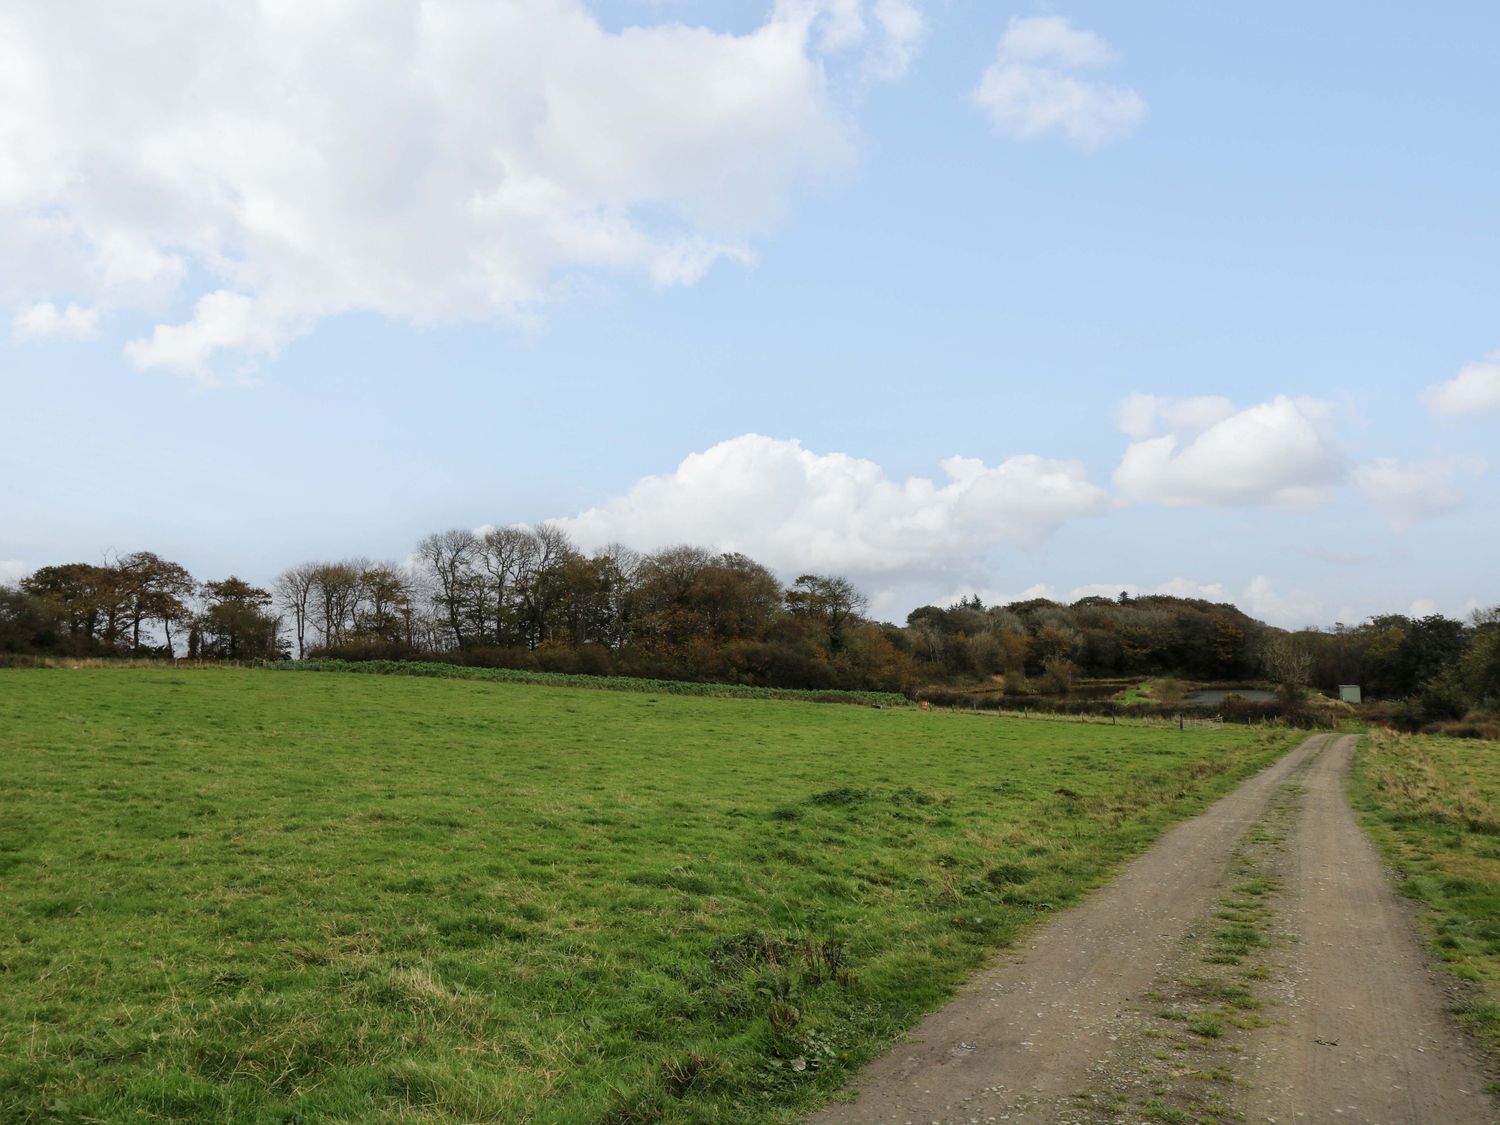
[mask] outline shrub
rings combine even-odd
[[[1422,714],[1428,723],[1462,719],[1469,709],[1463,691],[1453,680],[1444,678],[1430,681],[1423,686],[1417,698]]]
[[[1181,704],[1186,698],[1186,685],[1180,680],[1169,678],[1160,678],[1153,682],[1150,689],[1151,699],[1156,703],[1168,706],[1175,706]]]
[[[1076,664],[1064,657],[1050,657],[1045,661],[1040,683],[1046,694],[1057,696],[1067,696],[1071,691],[1077,672]]]
[[[1431,723],[1422,728],[1422,733],[1439,735],[1453,738],[1500,741],[1500,719],[1479,717],[1464,720]]]
[[[1030,695],[1032,690],[1023,671],[1018,670],[1008,671],[1004,674],[1004,690],[1007,695],[1015,696]]]

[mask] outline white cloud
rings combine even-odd
[[[991,467],[974,458],[952,457],[941,463],[948,479],[940,484],[924,478],[892,481],[876,463],[838,453],[816,454],[796,442],[747,433],[686,457],[672,474],[643,478],[624,495],[572,518],[555,521],[586,549],[617,541],[648,550],[683,542],[744,552],[781,572],[828,571],[860,577],[895,575],[925,578],[974,570],[991,547],[1001,544],[1037,545],[1068,520],[1101,514],[1106,508],[1105,492],[1088,481],[1080,464],[1017,454]]]
[[[872,55],[867,70],[873,77],[889,80],[899,78],[905,74],[926,36],[927,28],[921,10],[909,0],[874,0],[873,15],[882,32],[881,45]]]
[[[1162,399],[1134,396],[1121,408],[1121,427],[1137,439],[1130,444],[1112,478],[1122,499],[1152,501],[1172,506],[1206,505],[1211,506],[1255,505],[1286,508],[1308,508],[1326,501],[1329,489],[1347,476],[1347,465],[1330,432],[1331,407],[1314,399],[1281,397],[1240,410],[1222,398]]]
[[[1000,133],[1019,139],[1030,139],[1053,131],[1082,146],[1094,147],[1130,134],[1145,117],[1147,104],[1134,90],[1078,76],[1077,72],[1101,67],[1115,61],[1115,53],[1104,40],[1091,31],[1074,28],[1065,17],[1014,17],[999,44],[996,59],[986,71],[973,97]]]
[[[1457,482],[1460,477],[1475,477],[1484,471],[1483,463],[1472,459],[1449,456],[1416,463],[1402,464],[1390,459],[1381,459],[1359,466],[1354,473],[1355,482],[1368,501],[1381,512],[1395,531],[1402,532],[1419,522],[1445,514],[1461,506],[1466,497]]]
[[[98,309],[85,308],[71,302],[63,309],[52,302],[39,302],[20,309],[15,313],[12,323],[12,335],[17,341],[49,337],[77,340],[93,339],[98,333]]]
[[[1056,65],[1070,69],[1097,68],[1115,61],[1116,53],[1101,37],[1091,31],[1074,28],[1065,17],[1012,17],[1000,47],[1006,57],[1018,62]]]
[[[9,559],[0,559],[0,586],[12,585],[31,573],[33,569],[21,560]]]
[[[159,367],[193,375],[203,382],[211,384],[222,381],[208,359],[223,351],[236,352],[245,357],[274,354],[293,331],[295,323],[287,316],[270,316],[249,296],[218,289],[197,299],[192,319],[180,325],[157,325],[149,338],[132,341],[126,345],[126,355],[139,370]]]
[[[1405,615],[1414,619],[1440,614],[1449,618],[1462,621],[1471,621],[1474,613],[1490,608],[1474,598],[1467,599],[1460,606],[1451,604],[1446,608],[1435,598],[1418,598],[1409,605]]]
[[[1490,354],[1487,360],[1465,365],[1452,380],[1426,388],[1422,396],[1424,402],[1430,412],[1445,419],[1500,411],[1500,352]]]
[[[1322,604],[1316,597],[1303,591],[1294,591],[1284,594],[1277,591],[1268,577],[1255,576],[1235,603],[1251,616],[1275,626],[1293,630],[1325,623],[1326,619]]]
[[[1127,396],[1117,411],[1119,428],[1129,436],[1139,440],[1174,432],[1182,436],[1195,436],[1238,413],[1232,401],[1222,396],[1196,396],[1185,398],[1174,398],[1136,393]]]
[[[129,351],[134,363],[198,377],[274,351],[324,317],[358,309],[415,322],[525,316],[585,277],[637,277],[662,285],[692,284],[720,258],[745,259],[750,238],[776,220],[797,188],[849,166],[856,142],[839,75],[899,75],[922,39],[922,15],[910,0],[778,0],[760,26],[740,35],[670,22],[606,31],[581,0],[385,0],[381,4],[229,3],[14,0],[0,9],[0,261],[0,305],[22,310],[22,327],[69,320],[34,310],[71,302],[113,310],[141,310],[163,322]],[[174,301],[196,306],[187,323],[169,323]]]

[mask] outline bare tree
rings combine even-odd
[[[472,633],[466,626],[467,610],[475,583],[473,568],[479,552],[479,538],[471,531],[464,529],[452,529],[427,536],[418,544],[416,553],[421,566],[434,582],[434,601],[459,648],[467,647],[471,643]]]
[[[522,577],[528,572],[538,552],[536,537],[529,529],[522,527],[493,528],[482,536],[478,545],[479,564],[486,578],[485,589],[481,598],[481,616],[486,608],[492,625],[491,634],[497,643],[503,643],[507,619],[513,612],[513,606]]]
[[[366,564],[360,576],[360,593],[355,612],[354,630],[359,637],[389,644],[399,642],[411,643],[414,589],[411,574],[393,562]]]
[[[343,644],[354,628],[362,589],[362,577],[369,564],[365,559],[351,559],[335,563],[317,564],[314,580],[314,623],[318,629],[322,646],[329,647]]]
[[[618,651],[630,640],[635,623],[639,584],[644,558],[640,553],[619,543],[609,543],[595,552],[594,557],[600,564],[608,584],[608,602],[606,619],[600,639],[607,647]]]
[[[519,587],[519,620],[523,639],[529,648],[535,649],[547,638],[549,614],[563,598],[566,590],[565,566],[578,555],[565,532],[555,525],[543,523],[532,530],[536,553],[529,559],[529,570]]]
[[[306,634],[309,622],[312,598],[321,564],[305,563],[286,570],[277,577],[273,585],[273,592],[278,604],[291,615],[299,660],[306,656]]]

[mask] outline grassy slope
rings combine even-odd
[[[1186,733],[763,701],[717,700],[374,676],[90,669],[0,671],[0,918],[0,1085],[0,1120],[105,1120],[630,1122],[792,1120],[950,989],[990,952],[1300,736],[1240,729]]]
[[[1354,797],[1378,846],[1403,878],[1402,890],[1432,908],[1425,920],[1436,951],[1454,974],[1474,984],[1473,993],[1460,1012],[1488,1044],[1496,1061],[1500,1063],[1500,750],[1493,743],[1426,736],[1405,736],[1375,729],[1361,742],[1352,783]]]

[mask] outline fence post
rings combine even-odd
[[[1183,715],[1179,714],[1179,730],[1185,730],[1185,720]]]

